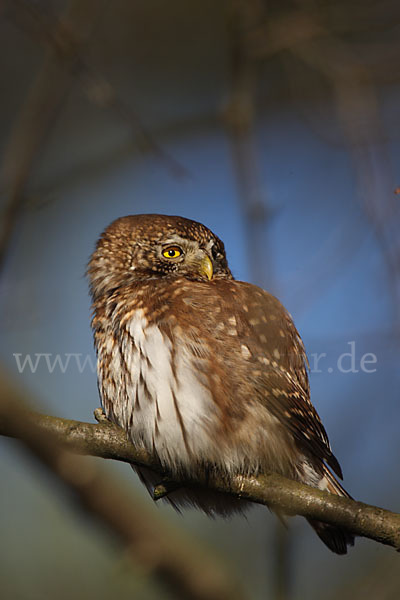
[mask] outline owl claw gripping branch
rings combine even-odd
[[[171,475],[193,479],[211,469],[218,469],[225,477],[273,471],[340,496],[348,495],[331,471],[341,478],[341,469],[331,450],[327,435],[316,411],[311,403],[304,346],[289,314],[276,298],[254,285],[234,280],[228,266],[222,241],[202,224],[181,217],[157,215],[135,215],[118,219],[103,232],[88,267],[94,314],[92,324],[98,359],[98,384],[103,408],[107,418],[125,429],[134,443],[155,454]],[[225,515],[248,508],[249,503],[204,489],[179,488],[171,491],[164,499],[177,507],[192,504],[209,514]],[[309,521],[322,540],[333,552],[344,554],[355,539],[343,529],[317,521]],[[147,469],[135,467],[149,491],[159,482],[159,475]]]

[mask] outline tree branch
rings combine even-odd
[[[153,577],[169,588],[174,598],[185,600],[245,600],[237,581],[222,569],[217,558],[200,546],[196,541],[187,539],[146,507],[106,472],[97,468],[93,462],[70,451],[99,456],[128,460],[130,448],[123,434],[115,426],[102,425],[98,426],[49,417],[28,411],[25,407],[25,399],[5,378],[1,377],[0,386],[0,419],[2,433],[19,439],[30,452],[61,482],[80,508],[108,529],[127,549],[127,555],[134,563],[138,563],[147,575]],[[130,457],[137,456],[141,462],[145,458],[134,452]]]
[[[342,527],[356,534],[393,547],[400,552],[400,515],[381,508],[330,494],[286,478],[277,474],[268,474],[251,477],[234,476],[227,482],[218,473],[209,473],[207,480],[181,481],[186,486],[203,486],[277,509],[291,515],[297,514],[309,518],[319,520]],[[132,463],[150,468],[160,473],[160,479],[170,476],[161,467],[156,457],[139,448],[134,447],[123,430],[112,424],[93,424],[43,415],[38,413],[26,412],[24,418],[28,419],[40,429],[43,435],[54,435],[74,452]],[[0,434],[14,437],[15,433],[5,417],[0,414]]]

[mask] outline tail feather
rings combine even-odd
[[[331,551],[340,555],[346,554],[348,545],[353,546],[354,544],[354,535],[339,527],[315,520],[311,519],[307,519],[319,537]],[[324,475],[320,483],[320,489],[324,489],[335,495],[350,498],[352,497],[350,496],[325,465],[324,466]]]
[[[345,530],[338,527],[310,519],[307,519],[310,524],[318,536],[331,551],[342,556],[347,553],[347,548],[349,545],[354,546],[354,536]]]

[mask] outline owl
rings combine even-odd
[[[276,298],[257,286],[234,279],[228,265],[223,242],[204,225],[182,217],[149,214],[123,217],[116,220],[101,235],[88,267],[93,308],[92,325],[98,360],[98,384],[103,409],[108,419],[125,429],[134,444],[156,455],[161,465],[180,481],[203,476],[212,470],[219,473],[227,480],[234,475],[253,475],[271,471],[340,496],[348,496],[334,474],[342,478],[341,467],[332,452],[324,426],[311,402],[305,348],[290,315]],[[251,503],[206,489],[185,488],[183,484],[165,499],[177,508],[193,505],[211,516],[245,511]],[[339,527],[309,520],[317,534],[333,552],[343,555],[354,541],[352,535]],[[150,491],[161,477],[146,468],[134,467]]]

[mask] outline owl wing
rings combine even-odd
[[[342,473],[340,465],[331,450],[330,444],[324,427],[317,412],[309,400],[304,395],[303,391],[296,385],[287,382],[288,379],[276,372],[268,378],[273,387],[275,394],[269,394],[266,405],[268,409],[285,427],[291,431],[299,446],[328,464],[339,477],[342,478]]]
[[[338,476],[342,478],[341,467],[332,452],[326,431],[317,412],[311,403],[307,370],[308,362],[303,343],[290,315],[276,298],[256,286],[241,281],[223,282],[234,291],[239,309],[237,316],[239,337],[250,351],[249,361],[263,366],[257,388],[260,400],[265,406],[292,434],[300,448],[326,462]]]

